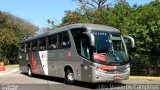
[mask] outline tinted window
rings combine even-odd
[[[87,38],[89,37],[82,33],[85,32],[85,29],[73,29],[75,30],[71,30],[74,40],[77,51],[79,55],[87,59],[90,59],[91,54],[90,50],[91,52],[90,42],[89,38]]]
[[[29,52],[30,52],[31,49],[30,44],[29,42],[27,43],[26,43],[25,47],[26,45],[26,50],[24,51]]]
[[[38,40],[34,40],[33,42],[32,40],[32,51],[37,51],[38,49]]]
[[[52,35],[48,37],[48,49],[50,50],[58,48],[57,41],[57,35]]]
[[[66,32],[59,33],[58,44],[58,48],[69,48],[71,46],[68,34],[67,30]]]
[[[39,51],[47,50],[46,49],[46,38],[43,38],[39,39]]]
[[[24,43],[20,45],[20,51],[21,53],[25,52],[25,44]]]
[[[94,31],[92,32],[95,37],[95,49],[94,49],[96,53],[104,53],[108,54],[108,52],[110,48],[109,38],[109,34],[106,32],[98,31]]]

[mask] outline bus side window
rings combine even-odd
[[[43,51],[46,50],[46,37],[44,38],[39,39],[39,51]]]
[[[38,49],[38,40],[34,40],[33,42],[32,40],[32,51],[37,51]]]
[[[48,49],[50,50],[58,48],[57,47],[57,35],[52,35],[48,37]]]
[[[63,32],[59,34],[59,38],[57,39],[59,39],[58,48],[70,48],[71,46],[69,38],[68,33],[66,30],[65,32]]]
[[[82,35],[81,39],[80,43],[81,41],[81,55],[86,58],[89,59],[90,59],[90,55],[89,48],[90,44],[89,41],[90,41],[88,37],[86,35]]]
[[[90,45],[90,41],[88,37],[89,36],[84,35],[83,32],[85,32],[85,29],[79,28],[75,28],[77,29],[72,29],[71,31],[74,41],[76,48],[77,51],[79,55],[87,59],[90,59],[91,55],[90,49],[91,51]]]
[[[24,42],[22,45],[21,43],[20,50],[21,53],[25,52],[25,47]]]
[[[27,43],[26,44],[26,52],[30,52],[31,48],[30,46],[30,42],[29,42]]]

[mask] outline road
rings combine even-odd
[[[134,89],[140,90],[144,89],[145,90],[160,90],[160,80],[151,80],[153,81],[147,80],[139,80],[133,79],[125,80],[121,82],[114,82],[99,84],[93,84],[81,82],[76,82],[75,85],[67,85],[63,83],[63,79],[59,78],[51,77],[42,76],[38,75],[34,75],[33,77],[29,77],[25,74],[23,74],[19,71],[18,66],[12,66],[7,68],[9,69],[7,70],[2,72],[1,70],[0,75],[0,90],[89,90],[93,89],[92,90],[96,89],[101,90],[115,90],[113,89],[120,90],[125,90],[123,89],[130,90],[136,90]]]

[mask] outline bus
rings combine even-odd
[[[134,40],[131,36],[122,35],[118,29],[111,27],[103,25],[93,24],[85,24],[81,23],[79,24],[73,24],[69,25],[38,35],[32,37],[24,40],[21,43],[20,49],[19,52],[19,67],[21,72],[26,73],[30,76],[34,74],[38,74],[43,75],[56,77],[63,78],[66,84],[73,84],[75,80],[76,81],[81,81],[85,82],[94,83],[114,81],[119,81],[128,79],[130,75],[130,65],[129,63],[130,61],[126,46],[124,39],[125,38],[129,39],[131,41],[131,45],[134,49]]]

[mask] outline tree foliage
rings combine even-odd
[[[96,9],[101,8],[105,9],[110,5],[112,5],[112,3],[107,2],[110,0],[71,0],[79,3],[80,3],[81,7],[80,5],[80,9],[84,10],[91,9]],[[122,3],[126,1],[127,0],[115,0],[116,3]]]
[[[13,61],[17,60],[18,50],[19,44],[21,40],[25,37],[28,37],[34,35],[34,34],[38,29],[38,28],[30,23],[19,18],[8,13],[0,11],[0,60],[5,60],[5,62],[9,63],[11,61],[15,62]]]
[[[108,0],[72,0],[75,1],[81,4],[81,7],[80,8],[85,10],[91,8],[97,9],[101,7],[105,8],[107,4],[106,5],[107,1]]]
[[[101,4],[95,8],[93,7],[95,6],[91,5],[90,8],[85,10],[85,12],[81,12],[81,8],[78,9],[74,11],[68,11],[64,12],[66,13],[62,20],[62,25],[65,25],[77,23],[90,23],[108,25],[117,28],[124,34],[130,35],[131,36],[135,38],[136,44],[135,55],[145,54],[148,55],[160,55],[160,8],[160,1],[158,0],[153,1],[148,4],[144,5],[135,5],[131,6],[126,2],[123,0],[118,0],[122,2],[121,3],[117,3],[113,6],[106,7],[105,9],[100,6],[103,6],[104,4]],[[105,1],[105,5],[106,5],[107,0],[75,0],[78,1],[83,5],[83,4],[88,5],[92,4],[97,1]]]

